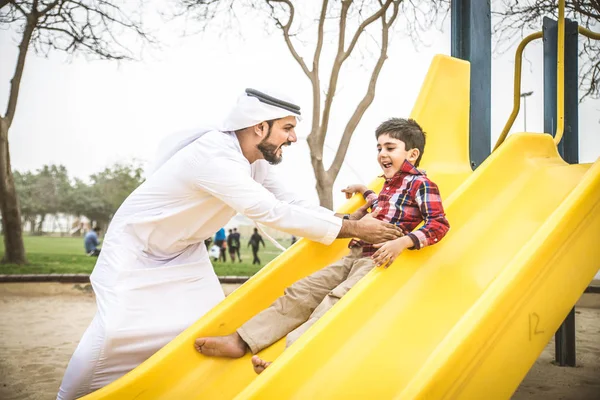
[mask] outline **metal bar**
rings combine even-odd
[[[575,316],[575,307],[569,313],[567,317],[555,335],[555,357],[556,363],[560,366],[576,367],[576,349]]]
[[[513,110],[493,149],[495,150],[502,144],[511,128],[519,112],[520,108],[521,75],[522,55],[525,48],[531,41],[542,38],[544,32],[540,31],[529,35],[521,41],[515,54],[514,85],[513,83]]]
[[[557,90],[556,83],[556,67],[557,33],[558,29],[556,21],[548,17],[544,17],[543,22],[544,61],[544,132],[552,134],[556,128],[556,105],[557,107],[556,94]],[[562,149],[559,144],[559,151]]]
[[[563,128],[564,134],[563,139],[558,145],[559,152],[565,161],[574,164],[579,163],[578,152],[578,91],[578,23],[566,19],[565,24],[565,47],[564,78],[563,111],[564,117]],[[558,115],[557,108],[557,94],[558,88],[556,84],[557,80],[557,44],[558,26],[557,22],[549,18],[544,18],[543,24],[544,28],[544,131],[550,133],[554,132],[559,124],[557,119]]]
[[[471,66],[470,107],[469,141],[471,166],[475,168],[485,160],[490,152],[491,140],[490,136],[491,130],[491,15],[490,0],[451,0],[451,56],[469,61]]]
[[[565,23],[564,16],[565,0],[559,0],[558,9],[559,7],[558,16],[558,28],[557,51],[557,78],[556,82],[557,88],[557,125],[554,140],[555,144],[559,144],[562,138],[564,131],[564,81],[565,41]]]
[[[578,163],[578,44],[577,39],[578,29],[577,22],[565,20],[565,32],[563,36],[564,62],[563,84],[565,89],[562,94],[564,119],[563,124],[564,138],[558,145],[558,150],[564,160],[572,164]],[[560,114],[557,110],[560,103],[557,99],[561,94],[558,85],[557,68],[560,64],[556,61],[561,47],[557,44],[559,40],[559,24],[552,19],[544,18],[543,24],[544,30],[544,131],[553,132],[554,128],[559,129],[558,118]],[[575,313],[573,308],[555,335],[555,355],[556,363],[561,366],[576,366]]]
[[[597,33],[580,26],[578,28],[578,32],[583,35],[589,38],[596,40],[600,40],[600,33]]]

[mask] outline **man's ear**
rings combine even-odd
[[[261,122],[253,127],[254,133],[260,137],[263,137],[267,130],[265,126],[265,125],[269,126],[265,123],[267,122]]]

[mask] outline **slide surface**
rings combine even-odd
[[[600,258],[600,162],[590,165],[568,165],[560,158],[549,134],[514,134],[472,174],[468,162],[468,63],[442,56],[435,57],[412,114],[429,134],[423,165],[441,188],[451,229],[446,238],[435,246],[401,255],[389,269],[375,269],[291,347],[283,352],[283,340],[262,352],[260,356],[277,361],[260,376],[254,374],[248,356],[235,360],[205,358],[193,350],[193,340],[200,336],[229,334],[280,295],[285,287],[346,254],[347,241],[340,240],[328,247],[301,240],[137,369],[85,399],[293,399],[388,399],[509,398],[596,272]],[[343,207],[345,212],[356,208],[360,201],[355,198]]]

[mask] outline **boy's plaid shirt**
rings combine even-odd
[[[363,195],[365,199],[370,205],[373,212],[377,211],[377,219],[396,225],[413,240],[414,246],[410,249],[419,249],[439,242],[445,235],[449,229],[449,224],[445,216],[440,194],[437,185],[428,179],[425,173],[419,170],[408,161],[404,161],[400,171],[394,176],[386,181],[383,188],[378,196],[371,190],[366,191]],[[377,249],[371,245],[354,239],[350,244],[350,248],[359,245],[363,246],[363,256],[372,256]],[[424,224],[419,230],[413,231],[423,220]]]

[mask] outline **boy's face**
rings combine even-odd
[[[406,149],[403,141],[393,138],[388,134],[383,134],[379,136],[377,145],[378,155],[378,161],[382,169],[386,179],[392,178],[395,174],[399,172],[405,160],[407,160],[414,165],[420,153],[418,149]]]

